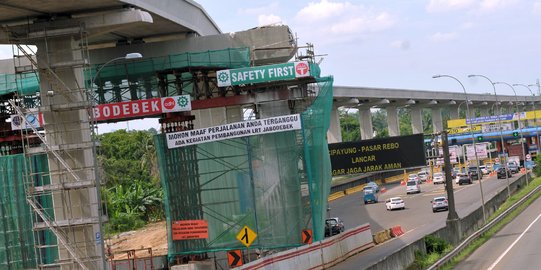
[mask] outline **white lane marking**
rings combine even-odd
[[[489,268],[486,269],[488,270],[492,270],[503,258],[513,247],[524,235],[539,218],[541,218],[541,214],[539,214],[537,218],[533,221],[530,224],[512,244],[503,252]]]

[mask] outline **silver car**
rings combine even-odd
[[[444,211],[448,211],[448,202],[447,198],[442,196],[443,197],[436,197],[431,201],[432,205],[432,209],[434,213],[441,210]]]
[[[434,173],[433,178],[433,184],[444,184],[445,182],[445,178],[443,173],[439,172],[438,173]]]

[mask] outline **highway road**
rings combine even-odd
[[[434,185],[430,183],[425,183],[421,185],[422,193],[406,195],[406,187],[401,185],[386,186],[387,191],[380,195],[378,204],[364,205],[361,191],[330,202],[330,210],[328,214],[332,217],[336,216],[342,219],[347,229],[366,223],[371,225],[372,233],[395,226],[400,225],[405,234],[349,258],[345,261],[331,268],[335,270],[362,269],[384,259],[388,255],[393,253],[404,246],[417,240],[445,226],[445,222],[448,215],[448,211],[433,213],[430,201],[437,196],[447,196],[443,185]],[[471,185],[453,185],[457,212],[459,217],[463,217],[481,206],[481,201],[479,181],[475,180]],[[507,180],[485,176],[482,180],[484,199],[487,201],[507,186]],[[384,202],[386,198],[397,196],[403,197],[407,208],[403,210],[386,211]],[[519,173],[508,180],[512,182],[518,179]]]
[[[474,252],[464,261],[453,268],[456,269],[465,270],[478,269],[496,270],[503,269],[541,269],[541,250],[538,245],[541,243],[541,199],[537,199],[534,203],[530,205],[527,209],[509,223],[483,245]]]

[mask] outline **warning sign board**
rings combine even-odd
[[[243,262],[241,250],[233,250],[227,252],[228,259],[228,263],[230,267],[238,267],[243,265]]]
[[[302,240],[303,244],[311,244],[313,242],[312,231],[311,229],[306,229],[302,230]]]
[[[205,220],[180,220],[173,222],[171,227],[172,231],[172,240],[176,240],[205,239],[208,238],[208,222]]]
[[[247,247],[249,247],[255,239],[257,236],[257,234],[247,226],[244,226],[239,232],[236,237],[237,239],[238,240]]]

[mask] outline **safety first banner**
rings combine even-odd
[[[169,149],[191,145],[216,141],[248,136],[296,130],[301,129],[301,119],[299,114],[295,114],[289,115],[239,122],[199,129],[190,130],[172,133],[166,133],[167,143]]]
[[[181,95],[179,96],[175,96],[159,98],[155,98],[132,101],[114,103],[102,104],[99,105],[94,108],[94,116],[97,121],[101,121],[115,119],[121,119],[142,118],[146,116],[157,115],[168,112],[191,111],[191,103],[189,95]]]

